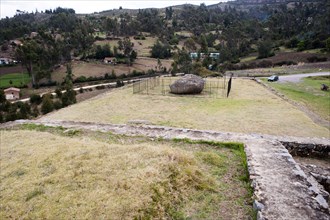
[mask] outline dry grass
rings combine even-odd
[[[193,219],[218,219],[222,217],[233,219],[247,219],[251,211],[246,184],[238,179],[244,172],[244,168],[240,165],[241,159],[237,156],[236,151],[224,148],[214,149],[205,145],[195,145],[163,141],[152,141],[141,138],[130,138],[110,135],[105,133],[71,132],[65,133],[63,129],[59,128],[51,133],[21,130],[1,131],[0,181],[1,185],[0,198],[0,219],[132,219],[136,217],[140,219],[171,219],[191,217]],[[64,137],[69,134],[74,137]]]
[[[101,62],[97,63],[93,62],[88,63],[86,62],[77,61],[73,63],[73,73],[75,78],[82,76],[88,77],[93,76],[104,76],[106,73],[111,74],[114,69],[116,75],[119,76],[123,74],[127,74],[134,71],[134,70],[139,71],[147,71],[150,69],[156,69],[157,63],[157,59],[139,57],[139,58],[135,60],[134,64],[130,67],[125,64],[120,64],[113,66],[114,65],[105,64]],[[54,72],[52,79],[56,81],[62,81],[66,74],[66,68],[67,67],[63,66],[58,69]],[[171,67],[172,60],[161,60],[162,66],[168,69]]]
[[[329,137],[329,130],[319,126],[315,123],[303,113],[290,104],[279,98],[252,80],[234,79],[231,93],[229,99],[199,98],[195,98],[192,96],[153,96],[133,94],[132,87],[127,87],[109,92],[95,98],[61,110],[53,114],[48,115],[44,118],[59,120],[66,120],[110,123],[126,123],[131,120],[147,120],[154,124],[178,127],[249,133],[262,133],[278,135]]]

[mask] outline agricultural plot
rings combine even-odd
[[[150,69],[157,69],[157,59],[143,57],[139,57],[134,61],[133,65],[129,67],[125,64],[112,65],[108,64],[104,64],[103,61],[97,62],[82,62],[78,61],[73,63],[73,70],[74,78],[77,78],[83,76],[87,78],[90,77],[98,77],[102,76],[103,77],[106,73],[110,74],[114,71],[117,77],[123,74],[128,74],[133,72],[134,70],[139,72],[143,71],[147,72]],[[52,79],[56,81],[61,82],[66,74],[66,67],[62,66],[53,73]],[[171,66],[173,60],[168,60],[162,59],[161,62],[163,67],[166,67],[167,71]]]
[[[70,218],[81,219],[187,219],[250,219],[253,215],[251,197],[251,190],[249,186],[243,145],[234,143],[197,143],[186,140],[174,140],[170,141],[158,140],[151,140],[140,137],[132,138],[104,133],[79,130],[66,130],[60,127],[56,128],[32,125],[25,125],[19,130],[1,130],[1,155],[0,160],[1,198],[0,219],[66,219]]]
[[[133,94],[133,90],[132,86],[123,87],[101,95],[90,100],[60,110],[45,116],[44,119],[57,120],[65,120],[122,124],[126,124],[136,120],[140,120],[147,121],[152,124],[158,125],[189,128],[195,129],[250,133],[257,133],[279,135],[301,136],[306,137],[325,137],[329,138],[329,130],[316,124],[307,116],[301,111],[283,100],[252,80],[234,79],[231,92],[229,98],[216,99],[212,98],[196,98],[193,96],[171,96],[155,95]]]
[[[31,77],[26,73],[10,73],[12,74],[8,74],[2,75],[0,77],[0,88],[16,87],[20,87],[29,84],[31,81]]]

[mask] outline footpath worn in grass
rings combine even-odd
[[[23,86],[31,82],[31,77],[26,73],[13,73],[11,74],[7,74],[0,76],[0,88],[7,88],[12,86],[15,87],[19,86]]]
[[[321,88],[321,84],[325,84],[330,86],[330,76],[319,76],[315,77],[309,77],[305,78],[298,83],[267,83],[272,86],[285,95],[289,98],[298,102],[304,105],[314,112],[318,114],[326,120],[330,121],[330,91],[323,91],[319,88]]]
[[[250,219],[254,216],[251,203],[251,190],[247,181],[247,174],[245,158],[242,144],[192,142],[188,140],[167,141],[163,140],[151,140],[141,137],[127,137],[98,132],[69,130],[62,128],[51,128],[43,126],[28,125],[22,127],[23,130],[0,131],[1,136],[0,179],[1,186],[0,219],[188,219]]]
[[[89,100],[77,104],[50,114],[44,117],[45,119],[58,120],[66,120],[92,122],[106,123],[125,124],[132,120],[145,120],[156,125],[191,128],[196,129],[251,133],[261,133],[277,135],[306,136],[304,137],[329,137],[329,130],[316,124],[305,114],[290,104],[286,102],[252,80],[233,79],[232,90],[229,98],[215,99],[217,98],[196,98],[193,96],[170,96],[133,94],[133,87],[127,87],[114,90]]]

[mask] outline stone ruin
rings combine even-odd
[[[188,74],[186,75],[185,75],[181,78],[177,80],[169,86],[170,88],[170,92],[174,94],[198,94],[202,92],[203,91],[205,82],[202,77],[197,76],[192,74]]]

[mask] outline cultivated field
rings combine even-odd
[[[132,86],[114,90],[87,101],[60,110],[45,116],[44,119],[82,121],[106,123],[128,123],[133,120],[146,120],[153,124],[159,125],[221,131],[252,133],[261,133],[279,135],[285,135],[311,137],[329,137],[329,130],[316,124],[302,112],[273,94],[263,87],[252,80],[234,79],[232,87],[232,91],[228,99],[224,98],[220,99],[210,98],[196,98],[193,96],[170,96],[133,94],[133,90]]]
[[[0,88],[7,88],[12,86],[15,87],[23,86],[29,84],[31,81],[31,77],[26,73],[10,73],[12,74],[8,74],[0,75]]]
[[[252,207],[250,189],[247,181],[247,172],[245,162],[245,156],[242,144],[228,144],[212,143],[212,145],[178,141],[150,140],[142,137],[132,138],[97,132],[69,130],[32,125],[25,125],[20,130],[0,131],[1,137],[0,173],[1,187],[0,219],[187,219],[250,219],[252,214]]]
[[[93,77],[104,76],[106,73],[111,74],[113,70],[118,77],[123,74],[127,74],[131,73],[135,70],[140,72],[141,71],[147,71],[150,69],[156,69],[157,65],[157,59],[148,58],[144,57],[140,57],[135,60],[134,64],[130,67],[125,64],[121,64],[115,65],[105,64],[102,62],[87,62],[77,61],[73,62],[73,73],[75,78],[82,76],[88,77],[93,76]],[[52,79],[56,81],[62,81],[66,74],[66,67],[62,66],[53,73]],[[167,67],[167,71],[171,66],[173,60],[163,60],[162,58],[161,62],[163,67]]]

